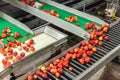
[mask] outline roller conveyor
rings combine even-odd
[[[49,79],[48,80],[52,79],[53,80],[57,80],[55,79],[62,80],[87,80],[95,73],[105,65],[108,63],[119,54],[120,48],[120,38],[115,36],[120,36],[119,31],[120,33],[119,29],[120,31],[119,27],[120,23],[118,24],[117,24],[110,29],[109,32],[106,33],[106,35],[108,35],[110,39],[108,40],[110,41],[102,41],[106,44],[105,45],[101,47],[102,46],[97,46],[97,50],[98,50],[95,54],[91,56],[91,60],[90,62],[83,65],[82,65],[77,61],[79,60],[75,60],[71,59],[69,65],[72,66],[73,70],[74,71],[70,71],[66,68],[62,68],[64,69],[64,73],[58,78],[57,78],[53,75],[51,73],[47,73],[49,77]],[[65,53],[69,52],[68,51],[77,47],[81,44],[80,43],[78,44],[66,51],[65,51],[59,55],[50,60],[43,64],[44,66],[45,64],[45,66],[49,64],[55,60],[59,58],[60,58],[65,55]],[[19,80],[25,80],[27,75],[28,75],[28,73],[24,75],[21,77],[17,79]],[[110,45],[113,44],[115,45]],[[38,80],[40,80],[39,78]]]

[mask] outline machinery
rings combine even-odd
[[[31,38],[35,41],[35,45],[34,46],[36,50],[33,54],[30,54],[21,60],[13,64],[6,68],[1,70],[0,74],[0,78],[4,80],[26,80],[28,75],[31,74],[31,75],[35,73],[35,70],[39,68],[39,66],[47,66],[57,59],[65,56],[69,51],[69,50],[74,49],[80,46],[82,41],[90,40],[91,35],[87,33],[85,28],[83,27],[88,23],[95,23],[98,27],[98,28],[103,24],[105,24],[110,25],[111,29],[104,35],[110,36],[108,41],[103,40],[104,44],[103,46],[94,46],[97,48],[97,52],[91,56],[90,57],[91,59],[89,63],[81,64],[78,61],[78,59],[72,59],[69,61],[69,65],[71,66],[73,70],[71,72],[68,68],[64,67],[63,68],[64,71],[59,78],[47,71],[48,79],[49,80],[87,80],[92,76],[105,65],[109,63],[112,60],[119,54],[120,48],[120,39],[116,36],[120,36],[119,33],[119,25],[120,27],[119,19],[113,22],[108,23],[103,20],[105,19],[101,18],[101,19],[96,16],[89,14],[88,15],[90,9],[88,7],[94,8],[92,7],[95,7],[90,4],[96,4],[103,1],[99,0],[61,0],[60,2],[56,0],[3,0],[8,3],[2,4],[4,6],[9,4],[15,6],[16,11],[15,12],[11,10],[11,13],[8,11],[0,9],[0,10],[4,12],[0,12],[0,18],[2,18],[9,21],[11,24],[15,24],[19,28],[21,28],[21,31],[24,30],[24,32],[27,32],[32,35],[31,37],[27,37],[28,39],[24,41],[27,43]],[[116,9],[117,8],[113,7],[110,10],[107,6],[106,10],[111,12],[112,14],[111,15],[107,15],[113,18],[115,17]],[[38,77],[38,80],[44,80],[40,77]],[[72,16],[74,19],[69,20]],[[53,12],[57,14],[52,14]],[[22,15],[24,16],[20,17],[18,17]],[[19,13],[21,12],[21,14],[16,14]],[[19,11],[18,9],[20,9],[20,12]],[[81,11],[83,10],[84,12]],[[14,14],[16,15],[11,15]],[[73,20],[76,19],[75,21]]]

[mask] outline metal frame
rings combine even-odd
[[[28,27],[24,24],[13,18],[4,13],[0,11],[0,17],[12,23],[13,24],[17,25],[17,26],[26,31],[32,34],[33,34],[33,31]]]
[[[18,1],[19,0],[13,0],[15,1],[11,0],[3,0],[21,9],[23,9],[23,10],[28,12],[38,17],[51,23],[56,25],[61,28],[74,34],[85,39],[88,38],[89,38],[89,34],[84,30],[78,27],[77,27],[74,25],[68,22],[67,22],[55,17],[41,11],[30,6]]]

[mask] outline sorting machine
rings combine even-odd
[[[29,38],[31,38],[35,40],[35,45],[36,51],[32,54],[27,56],[23,59],[11,65],[5,69],[0,72],[0,78],[6,80],[10,79],[11,75],[10,77],[11,72],[15,76],[16,76],[18,80],[26,80],[28,74],[33,73],[38,66],[45,65],[45,66],[49,64],[54,60],[63,56],[71,49],[73,49],[77,47],[81,44],[81,40],[78,44],[74,44],[74,47],[70,46],[71,48],[64,51],[59,54],[51,59],[50,60],[51,55],[55,53],[56,51],[61,49],[62,48],[66,47],[67,37],[69,37],[69,36],[62,32],[58,31],[59,29],[59,28],[66,31],[71,33],[83,39],[84,40],[89,39],[89,35],[84,29],[85,24],[91,22],[93,22],[97,24],[98,26],[104,23],[108,24],[107,23],[100,19],[96,17],[80,11],[76,10],[78,7],[74,7],[76,5],[70,6],[75,8],[76,9],[74,9],[61,4],[69,4],[73,2],[73,4],[75,0],[70,0],[63,2],[56,3],[56,2],[49,0],[36,0],[36,3],[39,4],[34,6],[37,6],[43,3],[45,3],[46,6],[47,4],[46,10],[51,10],[49,9],[53,8],[60,12],[61,17],[74,15],[78,17],[78,20],[80,24],[80,27],[76,26],[76,23],[71,23],[67,22],[62,18],[57,18],[41,11],[43,9],[39,8],[34,8],[31,6],[25,4],[17,0],[3,0],[25,11],[42,19],[46,21],[44,25],[31,29],[22,23],[16,20],[1,12],[1,18],[3,18],[9,20],[9,22],[18,26],[18,28],[20,28],[26,32],[28,32],[33,36]],[[119,19],[117,22],[109,24],[111,25],[111,29],[105,34],[109,36],[110,40],[108,41],[103,41],[104,43],[103,47],[97,46],[98,51],[93,56],[92,54],[90,63],[87,63],[83,65],[79,64],[80,63],[76,60],[71,60],[69,65],[73,67],[73,71],[70,71],[66,68],[62,68],[64,69],[64,73],[59,77],[61,78],[56,78],[55,76],[48,72],[49,80],[57,80],[55,79],[62,80],[86,80],[88,79],[101,68],[108,63],[119,54],[120,44],[119,46],[120,41],[118,40],[120,40],[118,36],[120,36],[119,33],[119,25],[120,27]],[[85,5],[89,5],[94,2],[101,1],[99,0],[86,0],[86,1],[90,2]],[[56,30],[57,28],[53,28],[50,24],[53,24],[57,26],[58,27],[58,30]],[[85,1],[83,0],[82,0],[78,3],[81,4]],[[83,5],[80,5],[79,8],[83,7]],[[39,80],[43,80],[40,78],[39,76]],[[28,38],[26,41],[29,40]],[[4,17],[2,16],[5,15]]]

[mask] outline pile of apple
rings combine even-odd
[[[65,20],[72,23],[73,22],[77,22],[78,20],[77,16],[68,16],[70,17],[66,17]]]
[[[4,45],[4,48],[0,48],[0,52],[3,56],[4,58],[2,60],[3,68],[5,68],[12,64],[13,63],[18,61],[24,58],[25,57],[27,52],[33,52],[35,49],[33,45],[34,44],[34,40],[32,39],[30,39],[29,42],[25,43],[23,40],[22,44],[20,41],[16,40],[14,40],[10,42],[9,43]]]
[[[11,28],[10,27],[6,27],[6,28],[2,30],[2,34],[0,36],[0,40],[4,42],[4,39],[8,38],[7,39],[7,41],[10,42],[11,41],[10,38],[7,37],[10,37],[10,36],[15,38],[16,39],[20,37],[22,35],[18,32],[17,32],[13,34]]]
[[[54,16],[58,18],[60,17],[60,14],[57,13],[55,9],[51,9],[53,10],[41,10],[46,13]]]
[[[64,71],[63,72],[63,67],[69,68],[67,69],[71,71],[74,69],[69,65],[70,60],[72,59],[76,60],[81,64],[83,65],[90,62],[91,58],[90,60],[90,56],[91,56],[97,52],[97,50],[96,45],[103,46],[103,42],[102,41],[103,39],[107,41],[110,40],[108,39],[110,38],[103,33],[109,32],[107,31],[111,28],[109,26],[104,24],[100,27],[98,29],[97,25],[96,25],[93,23],[88,23],[90,24],[86,24],[85,28],[86,30],[90,35],[90,39],[85,41],[82,41],[79,47],[78,47],[74,49],[69,50],[64,57],[63,57],[59,59],[54,60],[52,63],[45,67],[46,66],[41,66],[40,69],[37,69],[34,75],[28,75],[28,80],[34,80],[38,78],[38,76],[46,80],[47,78],[48,80],[48,76],[46,72],[49,72],[58,78],[60,77],[60,76]]]
[[[10,27],[6,27],[6,28],[2,30],[2,34],[0,36],[0,40],[4,42],[4,38],[5,40],[6,38],[8,43],[3,45],[5,46],[4,47],[0,47],[0,54],[2,54],[2,60],[3,68],[5,68],[12,64],[13,63],[19,60],[20,60],[25,57],[25,53],[28,52],[33,52],[35,49],[33,45],[34,45],[34,41],[35,40],[31,39],[27,42],[25,43],[24,41],[20,42],[20,41],[16,39],[19,38],[21,36],[20,32],[15,32],[13,35],[12,30]],[[14,37],[14,40],[12,40],[8,37],[11,37],[9,36]]]

